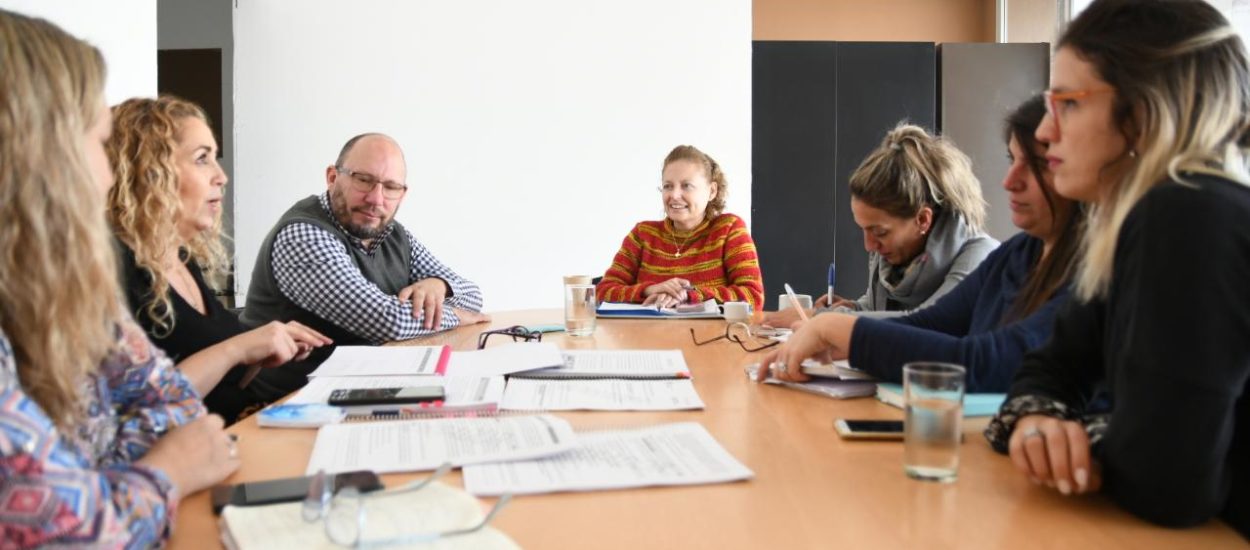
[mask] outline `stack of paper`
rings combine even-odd
[[[512,378],[571,379],[588,378],[667,379],[691,377],[688,367],[680,350],[568,350],[563,352],[563,365],[558,367],[533,370],[515,374]]]
[[[704,405],[694,388],[692,381],[688,379],[648,380],[604,379],[550,380],[513,378],[508,381],[500,408],[508,410],[529,411],[586,410],[690,410],[703,409]]]
[[[385,492],[372,493],[364,499],[367,515],[364,542],[375,541],[423,533],[443,532],[475,526],[483,519],[482,507],[476,499],[465,492],[434,481],[420,490],[389,494]],[[323,521],[307,522],[302,519],[300,502],[260,506],[228,506],[222,511],[221,534],[223,543],[229,548],[243,550],[297,550],[341,548],[328,540]],[[422,548],[505,550],[519,549],[516,543],[499,531],[488,526],[468,535],[447,537]]]
[[[576,449],[558,455],[540,459],[468,466],[464,468],[465,489],[476,495],[527,494],[566,491],[584,491],[643,487],[718,483],[749,479],[754,474],[731,455],[699,424],[691,422],[671,424],[635,430],[589,433],[581,435]]]
[[[430,419],[372,423],[334,424],[320,427],[306,472],[310,475],[320,470],[333,473],[357,470],[372,470],[378,473],[431,470],[446,462],[458,465],[535,458],[560,453],[573,447],[576,437],[570,425],[564,420],[548,415],[506,417]]]

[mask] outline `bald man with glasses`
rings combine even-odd
[[[383,134],[361,134],[348,140],[334,164],[326,168],[327,192],[298,201],[281,218],[262,243],[242,317],[244,324],[257,326],[273,320],[297,320],[329,336],[339,345],[379,344],[421,336],[467,324],[490,321],[481,311],[483,302],[479,287],[444,265],[393,217],[407,192],[404,153],[393,139]]]

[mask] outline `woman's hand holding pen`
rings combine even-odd
[[[814,304],[814,308],[837,307],[846,307],[852,309],[858,309],[856,302],[839,296],[835,294],[832,298],[832,303],[830,303],[830,298],[828,294],[821,294]]]
[[[688,298],[688,292],[692,287],[689,281],[681,278],[673,278],[649,286],[643,289],[644,305],[656,305],[661,308],[674,306],[685,303]]]
[[[846,358],[849,352],[850,336],[857,318],[851,315],[830,313],[816,317],[807,322],[793,324],[794,331],[787,341],[776,350],[765,356],[756,375],[756,382],[763,382],[770,374],[779,380],[797,382],[806,382],[811,378],[802,372],[800,363],[810,358],[825,363]]]

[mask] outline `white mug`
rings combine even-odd
[[[796,294],[795,296],[801,307],[805,310],[810,310],[813,306],[813,301],[811,295],[801,294]],[[792,307],[792,305],[788,294],[781,294],[778,299],[779,303],[778,311],[782,311]]]
[[[751,303],[738,301],[740,302],[725,302],[723,305],[723,316],[726,321],[731,323],[736,322],[748,322],[752,313]]]

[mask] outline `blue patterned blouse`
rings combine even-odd
[[[163,434],[206,413],[198,395],[165,355],[150,343],[142,329],[127,318],[118,328],[119,343],[94,374],[82,382],[81,396],[86,408],[86,420],[72,433],[60,433],[39,405],[24,390],[17,376],[16,358],[5,334],[0,330],[0,541],[19,548],[46,545],[140,548],[160,545],[169,537],[179,496],[164,472],[136,464]]]

